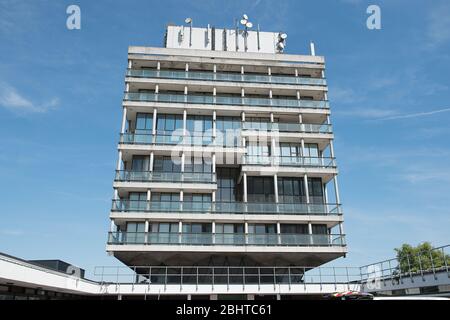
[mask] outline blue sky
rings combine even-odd
[[[326,56],[329,96],[336,139],[335,146],[340,172],[339,180],[345,215],[349,254],[335,264],[356,266],[391,257],[395,248],[406,242],[414,244],[427,240],[438,246],[450,243],[449,231],[450,223],[450,92],[450,3],[443,1],[392,0],[388,1],[339,0],[333,1],[233,1],[137,1],[70,1],[0,0],[0,196],[1,202],[0,251],[25,258],[60,258],[91,270],[96,265],[117,265],[115,259],[106,255],[105,246],[115,164],[128,45],[161,46],[167,22],[182,23],[185,17],[192,17],[196,26],[204,26],[209,23],[219,27],[230,27],[235,18],[246,12],[263,30],[288,32],[287,53],[307,53],[310,39],[315,41],[317,54]],[[382,14],[382,30],[371,31],[366,28],[367,4],[379,4]],[[66,7],[74,3],[81,7],[82,21],[81,30],[69,31],[66,27]]]

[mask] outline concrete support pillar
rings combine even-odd
[[[273,97],[273,93],[272,89],[269,89],[269,98],[272,99]]]
[[[122,152],[123,151],[119,150],[118,156],[117,167],[116,165],[116,170],[119,171],[121,170],[122,162]]]
[[[301,143],[301,156],[304,157],[305,157],[306,153],[304,140],[302,137],[300,141]]]
[[[303,123],[303,119],[302,114],[300,114],[298,115],[299,119],[299,123],[302,124]]]
[[[127,115],[127,107],[124,107],[123,110],[123,114],[121,128],[121,133],[124,134],[126,129]]]
[[[271,68],[269,65],[268,70],[268,74],[270,77],[272,73],[271,72]]]
[[[245,74],[244,73],[245,69],[244,71],[244,66],[241,66],[241,74]]]
[[[132,60],[128,60],[128,69],[131,69],[132,67]]]
[[[245,122],[246,121],[245,117],[245,113],[246,112],[242,111],[241,116],[242,122]]]
[[[329,203],[328,199],[328,195],[327,186],[325,182],[323,185],[323,191],[325,204],[328,204]]]
[[[149,221],[147,220],[145,220],[145,224],[144,231],[145,232],[144,237],[144,242],[147,243],[148,243],[148,239],[149,225]]]
[[[243,198],[244,202],[247,202],[247,173],[244,172],[243,175]]]
[[[187,136],[187,111],[185,108],[183,111],[183,136]]]
[[[152,128],[152,134],[155,135],[156,135],[157,119],[157,110],[155,107],[153,110],[153,117],[152,121],[153,119]]]
[[[181,158],[181,172],[184,173],[185,167],[185,153],[183,150]]]
[[[161,68],[161,64],[159,60],[157,63],[157,70],[159,71]]]
[[[119,200],[119,196],[118,189],[116,188],[114,188],[114,200]]]
[[[296,96],[299,101],[301,98],[300,92],[298,89],[296,92]]]
[[[150,156],[149,171],[151,172],[153,171],[154,163],[154,153],[155,152],[151,151]]]
[[[245,97],[245,89],[243,88],[241,88],[241,97]]]
[[[180,202],[183,202],[184,198],[184,191],[182,190],[180,190]]]
[[[306,173],[304,176],[304,183],[306,198],[306,203],[308,204],[310,203],[309,194],[308,178]]]
[[[279,221],[277,221],[277,227],[276,225],[277,229],[277,234],[281,234],[281,225]]]
[[[298,77],[299,73],[298,74],[298,70],[296,67],[295,72],[295,77]]]
[[[278,187],[277,173],[276,175],[275,173],[274,178],[274,186],[275,202],[277,203],[279,202]]]
[[[185,71],[188,72],[189,70],[189,63],[186,63],[185,66]]]
[[[212,191],[212,202],[216,202],[216,191]]]
[[[125,87],[125,92],[128,93],[129,91],[129,84],[130,83],[126,82]]]
[[[216,121],[217,117],[216,110],[214,110],[213,113],[213,119],[212,134],[214,138],[215,138],[217,134],[216,130],[217,132],[217,125]]]
[[[159,92],[159,84],[156,84],[155,87],[155,94],[158,94]]]
[[[272,111],[270,114],[270,122],[273,123],[274,121],[274,115]]]
[[[216,172],[216,155],[214,152],[212,155],[212,173],[215,174]]]
[[[179,221],[178,224],[178,232],[181,233],[182,233],[182,221]]]
[[[122,295],[120,294],[117,295],[117,300],[122,300]]]

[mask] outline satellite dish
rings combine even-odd
[[[243,19],[248,20],[248,16],[245,14],[243,14]]]
[[[240,21],[241,25],[246,25],[248,21],[245,19],[241,19]]]
[[[253,24],[251,22],[247,22],[245,26],[248,28],[252,28]]]
[[[287,34],[286,33],[282,33],[281,35],[280,33],[280,38],[284,40],[287,38]]]
[[[185,21],[186,24],[188,24],[192,22],[192,18],[186,18]]]

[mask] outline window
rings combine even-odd
[[[310,203],[318,204],[322,204],[324,202],[323,199],[323,186],[321,178],[308,178],[308,187],[309,191]]]
[[[182,115],[161,114],[157,116],[157,133],[162,135],[167,134],[171,134],[172,131],[179,130],[182,134],[183,124],[183,119]]]
[[[178,233],[178,230],[179,226],[177,222],[154,222],[156,223],[151,223],[149,227],[150,232],[157,233]]]
[[[181,172],[181,164],[177,164],[172,160],[171,156],[155,156],[154,161],[154,166],[153,170],[156,172],[177,172],[177,173]]]
[[[275,234],[276,232],[276,224],[249,224],[248,227],[248,233],[251,234]]]
[[[247,119],[246,117],[246,122],[248,122],[251,124],[251,128],[255,130],[258,130],[267,131],[270,125],[270,118],[252,117],[248,117]]]
[[[164,193],[152,192],[151,195],[151,201],[160,202],[179,202],[180,200],[180,194],[178,193]]]
[[[227,146],[239,146],[241,143],[241,137],[240,133],[241,125],[241,119],[238,117],[229,117],[224,116],[216,118],[216,137],[217,143]]]
[[[150,162],[149,160],[149,156],[139,155],[133,155],[132,160],[132,171],[139,172],[149,171],[149,166]]]
[[[217,168],[216,172],[217,176],[217,186],[218,188],[216,192],[216,202],[234,202],[238,200],[236,183],[239,175],[239,170],[232,168]]]
[[[316,144],[306,143],[305,146],[305,152],[304,157],[316,158],[319,157],[319,152],[318,145]]]
[[[201,132],[203,133],[209,131],[212,133],[212,126],[213,120],[211,116],[193,115],[188,115],[187,118],[187,129],[190,134],[192,134],[196,132]]]
[[[211,161],[206,161],[207,159],[202,158],[190,157],[186,157],[185,160],[185,172],[192,173],[211,173],[212,171],[212,165]]]
[[[312,227],[312,233],[315,234],[319,234],[326,235],[328,233],[327,229],[327,225],[317,224],[313,224]]]
[[[145,229],[145,223],[141,222],[128,222],[127,225],[127,229],[126,227],[127,232],[125,236],[124,237],[124,242],[127,243],[144,243],[145,237],[145,233],[144,235]]]
[[[302,178],[288,178],[278,177],[278,185],[279,203],[306,203],[306,197],[304,187],[304,183]]]
[[[280,227],[280,232],[283,234],[308,234],[308,225],[304,224],[281,224]]]
[[[280,153],[281,157],[300,157],[301,155],[301,144],[289,143],[280,143]]]
[[[153,115],[150,113],[137,113],[136,118],[136,125],[135,132],[139,134],[140,133],[151,133],[153,126]]]
[[[273,177],[247,177],[247,196],[248,202],[274,202],[274,181]]]
[[[192,194],[186,193],[185,193],[183,197],[183,202],[193,202],[206,203],[210,203],[212,202],[212,198],[211,194],[191,193]]]
[[[182,230],[183,228],[183,233],[211,233],[212,231],[212,225],[209,223],[183,223]]]
[[[215,227],[215,232],[221,234],[227,234],[240,233],[240,234],[244,233],[244,224],[221,224],[217,223]]]

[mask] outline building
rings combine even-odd
[[[337,178],[338,171],[333,148],[333,135],[327,91],[324,57],[315,55],[313,43],[309,55],[284,54],[288,35],[281,33],[254,31],[245,15],[240,26],[230,29],[194,28],[190,18],[185,26],[168,26],[165,38],[165,48],[129,46],[117,167],[114,183],[114,197],[110,214],[111,224],[106,250],[128,266],[146,272],[148,266],[186,267],[201,266],[315,267],[342,256],[347,253]]]

